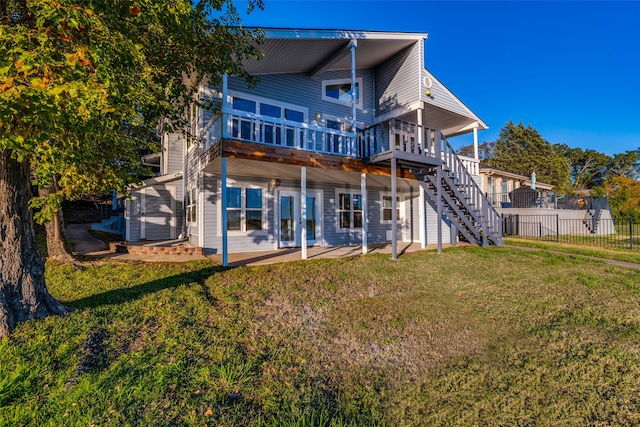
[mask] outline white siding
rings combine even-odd
[[[413,102],[419,101],[420,79],[419,72],[421,65],[421,54],[422,42],[418,42],[401,52],[383,64],[375,68],[375,82],[377,105],[376,117],[377,116],[387,113],[397,108],[405,108]]]
[[[342,118],[351,118],[351,106],[322,100],[322,81],[327,80],[351,78],[350,71],[344,71],[332,71],[324,74],[319,78],[311,78],[306,74],[301,73],[293,74],[279,74],[258,76],[260,80],[256,87],[250,89],[246,87],[244,80],[234,77],[229,78],[229,91],[236,91],[303,107],[308,108],[309,115],[306,119],[310,121],[318,114],[326,114]],[[373,70],[369,69],[357,70],[356,76],[363,79],[362,95],[363,99],[363,108],[356,111],[357,120],[367,125],[373,124],[374,112]]]
[[[166,134],[163,143],[163,147],[161,167],[160,175],[164,175],[182,170],[182,163],[183,143],[181,134],[171,133],[173,134]]]

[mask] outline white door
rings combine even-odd
[[[301,234],[302,230],[301,209],[301,193],[297,191],[280,191],[279,196],[279,209],[278,216],[280,243],[280,247],[299,247],[302,243]],[[321,240],[321,193],[315,192],[307,192],[306,202],[307,218],[306,222],[307,246],[319,244]]]

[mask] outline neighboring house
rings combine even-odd
[[[225,75],[221,87],[200,87],[200,99],[220,99],[221,114],[197,109],[191,129],[204,141],[198,145],[178,134],[163,134],[163,153],[147,160],[159,162],[160,176],[133,190],[126,208],[126,240],[177,238],[180,234],[209,253],[222,253],[225,265],[228,252],[271,250],[288,247],[301,247],[305,259],[307,246],[361,245],[365,254],[369,244],[392,242],[394,258],[398,241],[432,244],[456,243],[458,236],[477,244],[501,244],[500,218],[478,185],[478,159],[459,158],[445,138],[473,132],[476,145],[478,131],[488,127],[425,68],[424,34],[329,30],[265,29],[262,60],[247,60],[243,65],[249,73],[260,77],[257,86],[248,89],[242,79]]]
[[[553,188],[553,185],[536,181],[535,188],[538,192],[538,196],[534,197],[534,203],[530,205],[524,206],[527,192],[525,191],[513,191],[520,189],[531,189],[533,184],[531,175],[528,177],[507,171],[480,164],[479,169],[481,189],[491,202],[495,208],[528,207],[533,207],[537,201],[540,208],[540,195],[546,203],[547,199],[543,196]]]

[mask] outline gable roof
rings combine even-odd
[[[488,125],[483,121],[468,107],[457,97],[438,79],[425,67],[422,74],[430,79],[432,84],[430,90],[432,96],[428,96],[425,92],[421,92],[421,99],[425,104],[425,110],[430,106],[434,106],[440,108],[445,109],[465,118],[469,118],[478,122],[469,124],[468,121],[461,120],[456,123],[451,123],[440,127],[447,135],[452,136],[467,133],[472,130],[475,124],[477,124],[478,130],[483,130],[488,129]]]
[[[416,33],[320,29],[266,28],[261,28],[264,32],[264,38],[260,48],[264,53],[264,57],[258,60],[248,59],[243,62],[245,70],[251,74],[271,74],[307,72],[311,74],[325,63],[331,63],[324,71],[351,69],[349,50],[349,41],[357,40],[356,67],[361,68],[369,68],[377,65],[410,46],[427,38],[427,33]]]

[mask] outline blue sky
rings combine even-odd
[[[265,0],[265,10],[242,16],[244,25],[269,27],[326,28],[391,31],[425,32],[430,35],[426,43],[426,66],[455,94],[488,124],[489,129],[479,133],[479,142],[496,140],[500,129],[511,119],[533,125],[550,143],[564,143],[572,147],[591,148],[611,155],[640,148],[640,2],[584,1],[452,1],[310,0]],[[451,141],[454,146],[472,143],[472,136],[461,136]],[[235,2],[240,10],[247,2]]]

